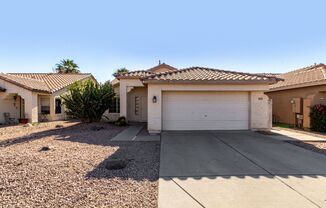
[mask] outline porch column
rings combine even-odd
[[[121,84],[120,82],[120,116],[124,116],[127,117],[127,87],[123,81]]]
[[[54,96],[50,96],[49,98],[50,106],[50,119],[48,120],[55,120],[55,98]]]
[[[35,93],[31,93],[29,97],[24,97],[25,103],[25,114],[31,124],[32,123],[38,122],[38,95]]]

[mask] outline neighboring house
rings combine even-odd
[[[95,80],[91,74],[67,74],[45,73],[0,73],[0,123],[5,123],[4,113],[9,113],[10,117],[17,121],[20,118],[28,118],[30,122],[38,122],[44,120],[60,120],[65,118],[65,113],[61,102],[60,95],[67,91],[68,86],[77,81],[89,79]]]
[[[309,116],[311,107],[317,104],[326,104],[326,66],[323,64],[316,64],[311,66],[310,66],[296,70],[283,74],[277,75],[278,78],[281,78],[285,80],[272,85],[270,91],[266,94],[272,99],[273,103],[273,118],[275,122],[290,124],[305,128],[310,128],[310,118]]]
[[[226,130],[269,129],[271,126],[271,105],[268,98],[264,93],[268,90],[270,84],[275,84],[278,80],[276,77],[253,74],[198,67],[185,68],[179,70],[173,67],[163,63],[148,70],[136,71],[117,75],[113,85],[120,98],[120,116],[126,116],[128,121],[143,122],[148,122],[148,131],[151,133],[158,133],[164,130]]]

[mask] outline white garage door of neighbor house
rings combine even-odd
[[[167,92],[163,92],[163,104],[162,108],[163,126],[163,130],[244,130],[249,128],[249,97],[247,92],[179,92]]]

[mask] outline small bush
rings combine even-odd
[[[119,117],[115,123],[115,125],[119,126],[123,126],[127,125],[127,122],[125,117],[124,116],[120,116],[122,117]]]
[[[320,104],[313,106],[311,110],[310,116],[311,122],[311,130],[321,132],[326,132],[326,105],[323,105]]]

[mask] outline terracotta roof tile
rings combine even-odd
[[[176,71],[150,75],[142,78],[146,82],[201,82],[205,81],[205,83],[228,83],[235,82],[239,83],[244,82],[275,83],[279,80],[275,77],[271,75],[267,76],[259,74],[254,74],[222,70],[209,68],[199,67],[191,67]]]
[[[277,77],[283,79],[283,81],[281,81],[275,84],[271,85],[271,90],[280,90],[289,88],[293,88],[300,87],[300,85],[310,86],[318,84],[317,82],[324,81],[326,81],[326,65],[322,64],[316,64],[310,66],[299,69],[282,74],[277,75]]]
[[[6,73],[0,73],[0,79],[2,79],[9,82],[17,85],[24,88],[34,91],[39,91],[43,92],[52,93],[64,88],[73,83],[77,81],[79,81],[92,76],[91,74],[68,74],[46,73],[10,73],[4,74]]]
[[[164,68],[168,70],[169,71],[174,71],[178,70],[178,69],[167,64],[163,63],[161,64],[160,64],[147,70],[148,71],[154,72],[159,69]]]
[[[123,78],[127,79],[130,78],[139,78],[146,77],[150,75],[155,74],[155,73],[145,70],[139,70],[137,71],[132,71],[127,73],[119,74],[115,77],[118,79]]]

